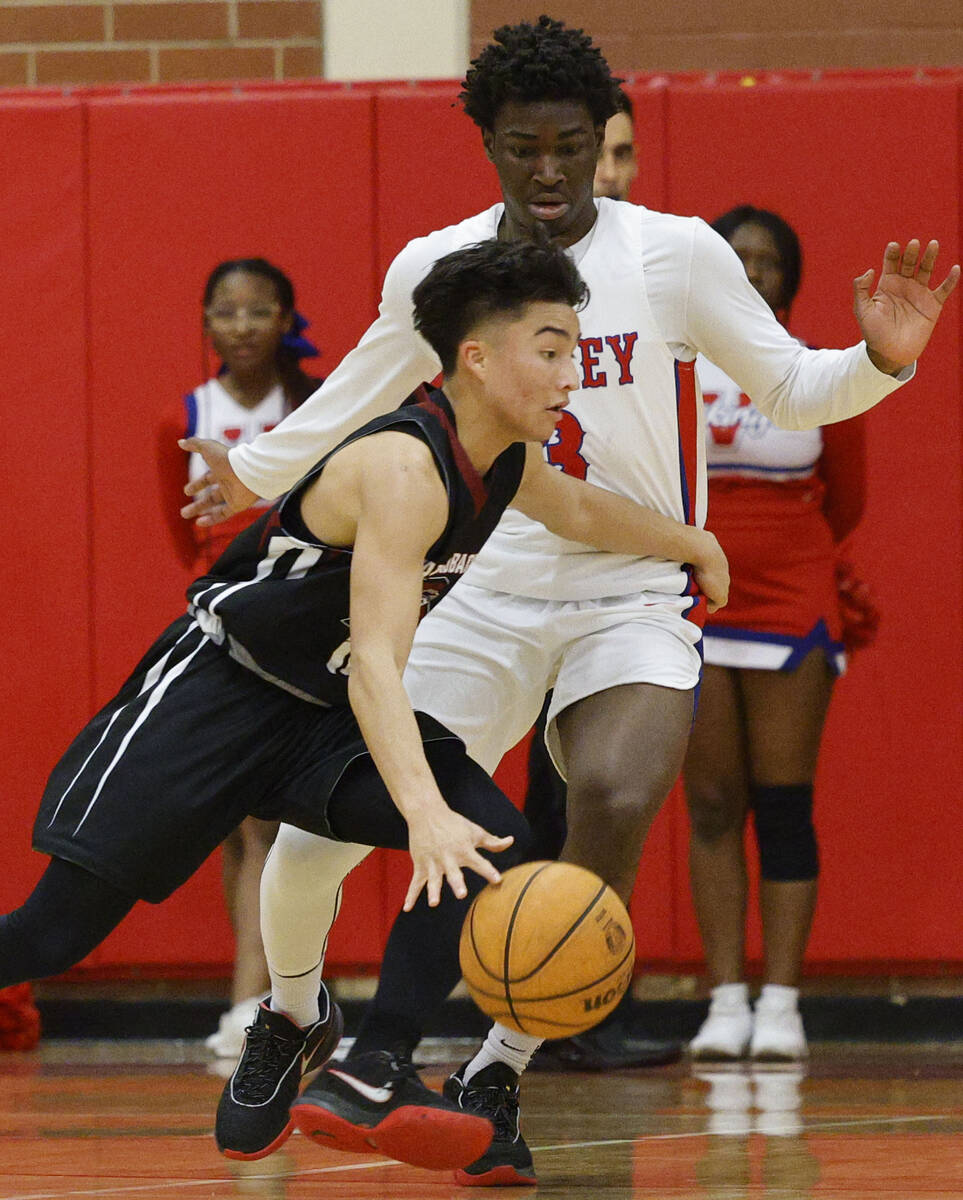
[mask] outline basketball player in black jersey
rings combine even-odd
[[[415,322],[444,365],[444,390],[422,388],[404,406],[356,431],[234,541],[206,575],[189,587],[190,610],[162,634],[112,701],[82,730],[49,777],[34,830],[34,848],[52,856],[40,883],[20,908],[0,918],[0,986],[63,972],[88,954],[141,899],[159,903],[188,877],[247,814],[275,819],[343,846],[345,871],[329,881],[333,921],[344,875],[376,845],[408,849],[414,868],[404,907],[411,911],[423,890],[432,911],[445,889],[462,905],[502,868],[519,861],[528,835],[524,820],[452,734],[430,717],[413,712],[401,682],[417,620],[455,584],[510,502],[563,536],[616,552],[687,558],[701,532],[553,470],[540,454],[578,381],[572,356],[586,287],[565,252],[549,246],[491,241],[440,258],[413,293]],[[311,1019],[261,1003],[250,1027],[244,1054],[222,1097],[215,1133],[221,1150],[236,1158],[260,1157],[280,1145],[293,1128],[289,1110],[303,1072],[327,1062],[341,1034],[341,1016],[319,979],[312,978]],[[376,1054],[368,1090],[392,1096],[391,1117],[369,1130],[364,1144],[433,1167],[463,1166],[485,1152],[494,1131],[488,1119],[463,1111],[421,1085],[411,1067]],[[720,551],[714,577],[702,577],[703,592],[724,601],[728,578]]]

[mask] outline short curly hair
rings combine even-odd
[[[614,77],[603,55],[582,29],[574,29],[542,14],[534,25],[526,22],[495,29],[493,39],[471,63],[459,96],[466,114],[483,130],[492,130],[499,110],[506,102],[579,101],[586,105],[596,126],[603,125],[619,108],[619,85],[624,81]]]

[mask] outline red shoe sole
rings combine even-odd
[[[288,1124],[276,1138],[269,1145],[258,1151],[250,1153],[246,1153],[234,1150],[218,1148],[222,1155],[231,1159],[246,1161],[254,1161],[268,1156],[276,1151],[290,1137],[294,1130],[295,1124],[293,1120],[289,1120]]]
[[[410,1165],[432,1169],[449,1169],[467,1165],[482,1156],[491,1144],[494,1132],[491,1123],[484,1118],[427,1107],[405,1106],[389,1114],[374,1127],[356,1126],[324,1108],[307,1103],[292,1105],[291,1114],[301,1132],[319,1145],[351,1153],[370,1153],[374,1151]]]
[[[454,1179],[459,1186],[537,1186],[537,1180],[534,1175],[523,1175],[510,1165],[504,1165],[479,1174],[471,1174],[463,1170],[455,1170]]]

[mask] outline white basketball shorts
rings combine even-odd
[[[429,713],[464,741],[471,756],[490,772],[534,724],[548,690],[555,688],[547,725],[547,743],[558,768],[565,774],[555,727],[555,715],[575,702],[612,687],[635,683],[647,683],[687,691],[697,686],[701,668],[701,628],[685,616],[693,605],[693,598],[652,593],[578,601],[543,600],[487,590],[462,581],[419,625],[404,680],[414,708]]]

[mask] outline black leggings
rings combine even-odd
[[[73,966],[98,946],[129,912],[137,898],[123,892],[84,869],[63,859],[53,857],[33,892],[19,908],[0,917],[0,987],[59,974]]]
[[[62,973],[83,959],[107,937],[129,912],[138,900],[83,868],[60,858],[52,858],[33,892],[19,908],[0,917],[0,987]],[[515,835],[515,845],[496,857],[501,870],[519,861],[528,841],[528,827],[523,818],[482,769],[467,757],[459,741],[430,742],[425,749],[443,795],[451,807],[497,835]],[[339,838],[357,843],[401,849],[407,848],[407,825],[388,795],[370,758],[363,757],[351,765],[336,789],[329,807],[329,819]],[[472,896],[483,885],[480,877],[469,871],[464,875]],[[454,961],[457,981],[457,938]],[[457,903],[462,914],[466,901]]]
[[[530,835],[527,822],[485,771],[468,756],[462,743],[454,738],[425,743],[425,754],[441,793],[451,809],[498,836],[515,836],[514,846],[496,858],[500,870],[519,861],[519,849],[523,844],[527,847]],[[339,840],[393,849],[408,849],[408,826],[394,804],[370,757],[366,755],[352,761],[334,789],[328,804],[327,817],[331,830]],[[495,861],[489,853],[481,852]]]
[[[402,1054],[410,1054],[461,977],[458,954],[460,935],[468,905],[486,882],[473,871],[464,872],[469,896],[459,901],[445,884],[438,907],[429,907],[424,889],[410,912],[401,912],[394,922],[382,966],[376,997],[366,1010],[350,1056],[378,1049],[393,1049]],[[479,765],[467,757],[460,743],[452,741],[426,745],[426,753],[440,789],[450,807],[498,836],[514,836],[513,846],[496,855],[482,851],[502,872],[525,859],[531,837],[527,822]],[[344,840],[403,849],[407,847],[407,826],[389,799],[372,784],[370,760],[359,760],[339,785],[327,812],[331,828]]]

